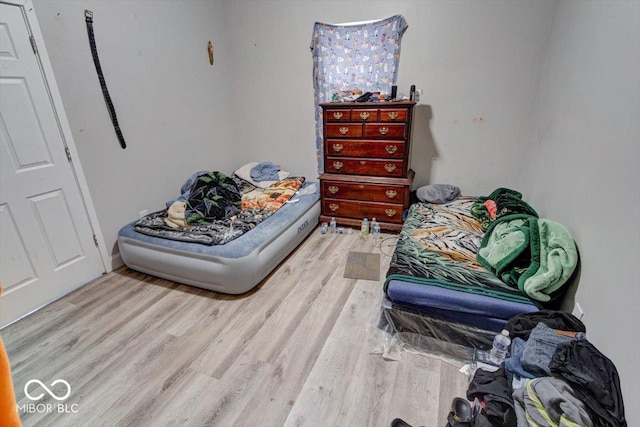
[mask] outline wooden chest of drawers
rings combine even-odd
[[[412,116],[414,102],[379,102],[375,103],[322,103],[324,125],[324,174],[320,175],[322,206],[321,221],[328,221],[334,216],[339,224],[358,226],[364,217],[377,219],[383,229],[398,231],[402,226],[402,211],[408,207],[410,190],[414,174],[409,167],[409,156]]]

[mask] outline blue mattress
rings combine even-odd
[[[387,287],[387,295],[390,301],[397,305],[402,306],[425,313],[434,314],[444,319],[474,326],[486,330],[498,332],[502,330],[508,319],[517,314],[521,313],[539,311],[533,303],[529,304],[511,301],[438,287],[398,280],[390,280]]]
[[[403,307],[451,321],[491,331],[500,331],[509,319],[517,314],[538,311],[541,305],[516,289],[509,286],[477,262],[476,255],[484,233],[479,222],[471,215],[470,209],[476,199],[471,197],[462,197],[445,204],[416,203],[410,207],[387,273],[384,287],[386,294],[395,307]]]

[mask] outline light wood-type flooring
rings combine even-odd
[[[403,352],[400,361],[385,361],[379,354],[370,354],[369,329],[378,317],[384,277],[396,237],[385,234],[381,249],[358,234],[323,235],[316,228],[297,250],[251,293],[241,296],[229,296],[179,284],[122,268],[105,276],[1,331],[11,362],[18,405],[40,404],[33,412],[21,414],[24,426],[387,426],[398,416],[414,426],[444,426],[452,397],[465,395],[469,378],[458,372],[458,368],[435,358]],[[343,275],[348,251],[381,252],[381,282],[345,279]],[[42,400],[34,401],[25,396],[24,385],[33,378],[41,381],[59,397],[67,391],[63,384],[50,385],[59,378],[68,382],[71,388],[68,399],[58,402],[35,382],[28,389],[33,398],[44,393]]]

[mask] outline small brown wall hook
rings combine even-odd
[[[213,65],[214,61],[213,46],[211,41],[209,41],[208,44],[208,53],[210,65]]]

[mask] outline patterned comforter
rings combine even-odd
[[[385,291],[390,280],[399,280],[446,288],[518,302],[531,303],[532,300],[521,294],[518,289],[510,287],[486,269],[475,259],[484,233],[479,222],[471,215],[470,210],[477,198],[461,197],[454,201],[444,204],[417,203],[411,206],[399,238],[396,249],[393,255],[384,286]]]
[[[225,212],[231,212],[231,215],[226,215],[216,219],[209,218],[206,222],[204,216],[200,216],[196,222],[185,227],[178,227],[167,225],[168,209],[164,209],[141,218],[133,227],[135,231],[156,237],[180,241],[210,245],[219,245],[224,244],[239,237],[273,214],[287,202],[304,183],[305,177],[289,177],[265,189],[259,188],[234,175],[229,178],[234,181],[241,196],[241,210],[234,211],[227,208]],[[210,190],[207,194],[224,194],[220,190],[212,192]],[[211,200],[204,200],[202,206],[209,204]],[[227,192],[226,194],[235,194],[235,192]]]

